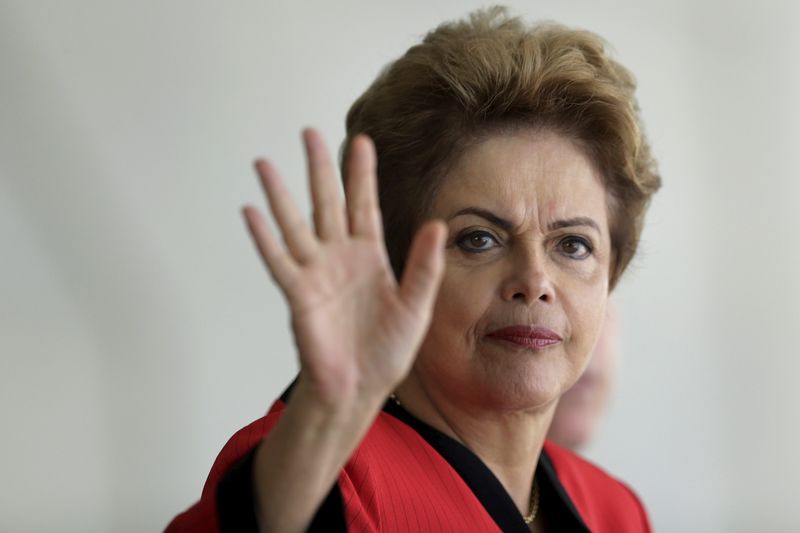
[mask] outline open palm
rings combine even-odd
[[[352,143],[346,179],[346,206],[339,195],[335,169],[322,139],[316,131],[308,130],[304,134],[316,231],[312,231],[292,200],[276,171],[268,162],[260,160],[256,164],[271,210],[283,236],[285,246],[280,243],[257,208],[248,206],[243,210],[250,232],[270,272],[286,296],[290,308],[295,339],[299,352],[301,375],[327,401],[335,402],[362,394],[386,395],[407,374],[427,328],[444,266],[442,246],[446,230],[441,222],[429,222],[420,229],[412,244],[402,281],[398,284],[392,272],[385,248],[377,193],[374,146],[366,136],[357,136]]]

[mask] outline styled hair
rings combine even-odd
[[[640,122],[634,79],[630,72],[607,54],[605,42],[595,34],[550,23],[528,25],[519,18],[510,17],[502,6],[474,12],[465,20],[442,24],[396,61],[388,65],[348,112],[342,156],[342,167],[347,165],[348,148],[353,137],[361,132],[371,137],[377,147],[379,192],[387,248],[394,273],[400,277],[413,235],[428,215],[440,183],[465,150],[491,135],[521,129],[549,129],[573,139],[600,168],[607,194],[612,253],[609,287],[613,288],[636,251],[649,198],[660,186],[660,179]]]

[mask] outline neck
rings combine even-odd
[[[462,443],[480,458],[500,481],[524,516],[529,512],[532,482],[536,467],[555,408],[555,401],[539,407],[503,410],[497,409],[482,409],[473,405],[466,407],[450,400],[438,390],[425,386],[412,372],[397,390],[397,396],[405,408],[416,417]]]

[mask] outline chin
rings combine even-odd
[[[493,391],[492,395],[495,402],[501,402],[512,408],[534,408],[547,406],[559,399],[579,378],[578,365],[573,364],[567,352],[560,346],[541,350],[519,349],[510,349],[505,345],[483,345],[478,353],[479,371],[483,374],[484,384]]]
[[[536,365],[530,364],[520,368],[495,369],[485,374],[482,385],[486,402],[493,408],[502,410],[539,409],[551,407],[558,400],[565,389],[571,384],[571,380],[565,387],[565,378],[562,373],[550,368],[541,368],[545,365]]]

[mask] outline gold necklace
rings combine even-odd
[[[528,525],[532,523],[535,519],[538,511],[540,499],[539,487],[535,475],[534,477],[530,501],[530,511],[528,515],[523,516],[524,523]],[[396,405],[401,406],[402,405],[395,393],[391,393],[389,397]]]
[[[529,514],[523,517],[524,523],[527,524],[531,524],[535,519],[538,511],[540,498],[539,489],[537,481],[535,475],[534,477],[530,502],[530,510]]]

